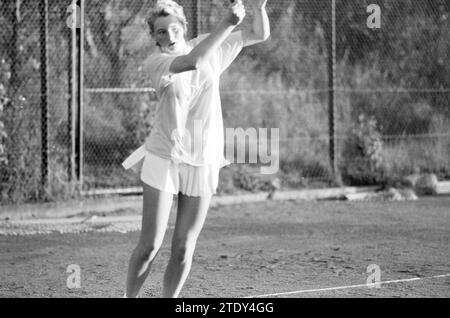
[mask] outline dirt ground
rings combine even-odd
[[[381,270],[381,280],[386,281],[422,277],[418,281],[387,284],[376,290],[365,287],[318,292],[303,292],[279,297],[450,297],[450,277],[427,279],[434,276],[450,274],[450,197],[420,199],[414,202],[342,202],[324,201],[320,202],[272,201],[255,204],[229,206],[212,209],[198,243],[192,271],[181,297],[240,297],[365,284],[370,274],[366,272],[369,265],[376,264]],[[138,231],[129,234],[109,233],[59,234],[32,236],[0,237],[0,297],[119,297],[123,295],[127,266],[130,254],[138,239]],[[168,260],[172,229],[169,228],[161,251],[143,290],[143,297],[159,297],[162,287],[161,283],[164,269]],[[81,288],[72,290],[67,287],[67,266],[77,264],[81,269]],[[175,220],[172,212],[171,223]]]

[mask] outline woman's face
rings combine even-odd
[[[166,17],[161,17],[156,20],[154,24],[154,37],[156,41],[160,44],[162,50],[167,53],[172,54],[183,53],[185,46],[185,28],[176,17],[172,16],[168,16]]]

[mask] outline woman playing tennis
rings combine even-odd
[[[269,20],[265,9],[267,0],[246,0],[254,13],[253,27],[242,31],[233,31],[245,18],[245,9],[241,0],[232,2],[225,17],[210,34],[201,35],[187,42],[187,21],[182,7],[172,0],[161,0],[153,7],[148,19],[151,35],[159,49],[145,61],[144,69],[150,79],[159,101],[152,130],[144,145],[133,153],[123,164],[126,169],[133,169],[139,173],[143,184],[143,216],[140,240],[131,257],[128,272],[126,297],[133,298],[137,297],[148,275],[151,266],[162,244],[167,227],[174,196],[178,195],[178,212],[172,241],[171,256],[164,276],[163,298],[177,298],[190,272],[197,240],[204,224],[211,200],[217,189],[220,169],[230,164],[224,157],[224,133],[221,103],[219,93],[219,78],[244,47],[265,41],[270,35]]]

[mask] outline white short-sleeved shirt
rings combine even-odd
[[[243,48],[242,32],[238,31],[231,34],[200,69],[176,74],[171,74],[169,70],[172,62],[177,56],[159,52],[151,55],[147,60],[144,66],[145,71],[149,76],[158,98],[159,102],[153,124],[153,128],[145,143],[145,147],[147,151],[162,158],[172,160],[178,163],[184,163],[196,166],[201,166],[219,163],[220,167],[231,164],[224,158],[224,134],[223,119],[219,89],[219,80],[221,75],[237,56]],[[188,42],[187,53],[209,35],[204,34]]]

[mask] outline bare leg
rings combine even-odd
[[[164,283],[163,298],[176,298],[178,297],[191,269],[192,261],[195,248],[198,237],[203,227],[208,211],[212,196],[206,197],[192,197],[186,196],[180,193],[179,196],[177,218],[172,244],[172,253],[164,278]]]
[[[127,280],[127,292],[126,296],[130,298],[136,298],[149,273],[152,264],[162,244],[166,230],[173,201],[173,194],[162,192],[145,184],[144,186],[143,215],[141,233],[138,245],[135,249],[130,259]]]

